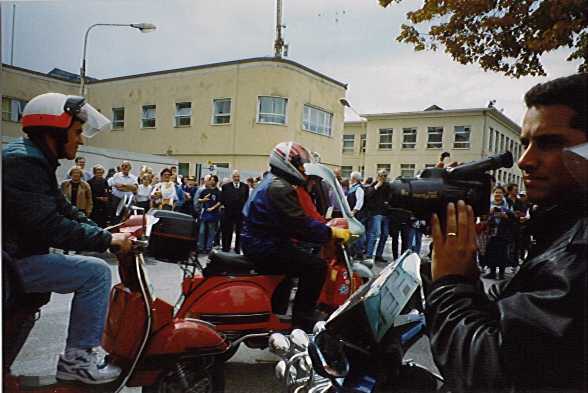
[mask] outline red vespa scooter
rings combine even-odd
[[[285,279],[284,275],[258,274],[253,263],[244,256],[216,251],[209,255],[209,262],[204,269],[198,262],[191,269],[184,269],[184,278],[182,287],[183,303],[177,315],[183,318],[196,318],[210,322],[232,342],[232,348],[221,357],[227,360],[236,352],[240,343],[244,341],[247,346],[253,348],[266,348],[268,335],[273,332],[289,332],[292,328],[291,319],[279,317],[272,309],[272,297],[279,284]],[[330,313],[343,303],[363,282],[361,277],[355,270],[362,267],[369,278],[371,271],[363,266],[353,265],[343,244],[332,241],[321,248],[321,256],[328,266],[326,280],[321,293],[318,306],[320,310]],[[323,183],[319,197],[323,202],[328,201],[327,188],[331,189],[343,211],[343,218],[332,219],[328,225],[348,228],[355,238],[359,237],[364,231],[363,225],[352,216],[343,192],[332,171],[322,164],[306,164],[305,169],[306,173],[321,178]]]
[[[122,368],[123,372],[117,381],[102,385],[90,385],[68,382],[57,382],[54,377],[21,377],[11,375],[10,368],[34,323],[34,316],[48,300],[47,295],[26,300],[27,295],[13,287],[3,293],[4,317],[4,342],[3,385],[5,391],[17,393],[28,392],[35,393],[118,392],[125,386],[131,387],[142,386],[145,392],[193,392],[214,393],[224,391],[223,365],[215,359],[229,348],[229,344],[210,323],[192,318],[174,316],[173,306],[160,299],[154,298],[150,290],[144,265],[142,252],[148,245],[147,240],[134,240],[133,252],[126,254],[118,254],[120,282],[111,291],[107,321],[101,344],[110,355],[112,362]],[[143,216],[135,216],[117,229],[135,234],[149,232],[150,224],[145,228]],[[3,277],[15,277],[16,271],[8,256],[3,253]]]

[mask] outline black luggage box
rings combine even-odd
[[[160,260],[173,263],[188,260],[192,250],[196,248],[197,235],[196,232],[196,222],[192,216],[187,214],[166,210],[152,210],[151,214],[160,220],[153,225],[149,240],[149,251],[150,255]]]

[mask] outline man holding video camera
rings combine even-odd
[[[588,246],[587,187],[571,175],[563,160],[564,149],[588,142],[588,73],[561,78],[534,87],[525,94],[527,109],[523,122],[521,141],[525,149],[518,163],[522,171],[529,201],[540,206],[530,223],[536,241],[523,265],[513,278],[490,289],[489,294],[484,293],[475,262],[476,238],[473,209],[462,202],[448,204],[446,227],[442,229],[438,217],[434,214],[432,222],[434,245],[432,268],[433,285],[427,299],[426,315],[433,355],[451,391],[535,391],[586,391],[587,387],[587,254]]]

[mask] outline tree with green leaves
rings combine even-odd
[[[572,52],[568,57],[567,61],[582,60],[579,71],[588,71],[588,0],[424,0],[423,5],[418,9],[408,12],[406,16],[410,24],[402,24],[397,40],[414,45],[416,52],[428,49],[436,51],[441,43],[454,60],[463,64],[478,63],[483,69],[501,72],[513,77],[546,75],[540,60],[540,55],[562,47],[571,48]],[[380,5],[385,7],[393,3],[400,3],[404,0],[379,0]],[[428,32],[418,31],[416,25],[427,25]]]

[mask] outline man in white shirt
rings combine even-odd
[[[367,217],[366,210],[364,207],[364,200],[365,192],[361,183],[361,174],[358,172],[352,172],[350,176],[350,187],[347,195],[347,199],[353,215],[367,228]],[[351,254],[355,259],[362,260],[364,259],[364,253],[366,236],[365,232],[352,246]]]
[[[112,199],[113,213],[115,212],[120,200],[128,196],[132,197],[138,188],[138,178],[130,173],[131,167],[131,163],[128,161],[123,161],[120,166],[121,170],[108,180],[108,184],[112,189]],[[114,225],[119,222],[120,217],[113,216],[112,219]]]

